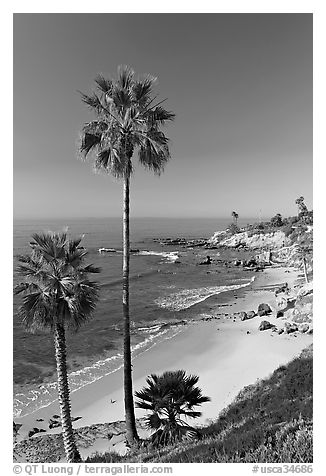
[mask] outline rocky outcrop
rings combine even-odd
[[[65,458],[62,434],[58,434],[36,436],[32,438],[23,440],[14,446],[14,460],[17,461],[32,463],[51,463],[58,462]],[[126,431],[125,421],[117,421],[117,422],[98,424],[94,424],[90,426],[79,428],[73,430],[76,443],[78,448],[90,448],[95,442],[99,438],[107,440],[108,444],[114,439],[124,440],[124,435]],[[137,420],[137,430],[146,431],[146,423],[144,418]]]
[[[214,245],[224,246],[234,248],[241,246],[252,249],[262,249],[266,247],[271,248],[281,248],[289,242],[285,235],[283,231],[279,231],[268,233],[259,233],[251,235],[247,231],[239,233],[229,236],[226,231],[222,232],[220,231],[215,233],[207,242]]]
[[[309,324],[307,323],[303,323],[298,326],[298,330],[302,333],[307,333],[310,329]]]
[[[298,324],[308,324],[310,329],[312,328],[313,318],[313,282],[304,285],[299,289],[293,302],[293,306],[291,308],[287,308],[284,312],[284,316],[286,320]]]

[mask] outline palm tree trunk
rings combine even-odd
[[[83,462],[74,440],[71,418],[70,398],[69,393],[69,387],[67,374],[66,355],[66,351],[65,330],[63,325],[56,323],[54,330],[54,338],[55,352],[57,371],[58,391],[61,414],[62,435],[67,462],[70,463]]]
[[[123,199],[124,203],[123,208],[123,306],[124,328],[124,395],[125,411],[126,435],[127,443],[132,446],[139,440],[136,427],[133,396],[132,373],[131,355],[130,332],[129,299],[129,272],[130,250],[129,216],[129,183],[130,179],[128,175],[124,178]]]
[[[304,272],[305,282],[307,283],[309,282],[308,277],[307,270],[306,261],[305,257],[302,258],[303,264],[303,268]]]

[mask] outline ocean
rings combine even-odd
[[[156,238],[208,238],[216,231],[224,229],[232,219],[194,219],[136,218],[131,220],[131,249],[140,251],[131,254],[130,271],[130,308],[132,324],[132,343],[133,355],[149,350],[156,342],[171,338],[183,329],[184,323],[209,313],[212,306],[226,301],[234,290],[244,288],[251,282],[254,275],[236,267],[228,268],[216,262],[217,259],[231,259],[239,256],[236,251],[223,251],[185,248],[181,246],[161,245]],[[72,236],[84,235],[82,244],[88,249],[88,262],[101,267],[101,274],[94,276],[100,284],[100,301],[92,320],[76,333],[67,333],[67,352],[70,388],[74,391],[122,367],[122,339],[123,335],[121,295],[122,287],[121,277],[122,259],[121,249],[122,223],[121,218],[93,219],[14,220],[14,268],[17,264],[16,256],[29,252],[29,243],[32,233],[49,230],[58,231],[68,226],[68,233]],[[54,401],[57,396],[53,339],[47,332],[27,333],[22,326],[17,314],[20,298],[15,296],[13,313],[14,355],[14,417],[26,415]],[[198,266],[201,258],[209,254],[215,261],[214,267]],[[99,253],[99,248],[113,248],[118,251],[114,253]],[[174,252],[179,256],[179,263],[175,263],[173,257]],[[14,284],[19,283],[19,278],[14,271]],[[242,223],[249,223],[249,218]]]

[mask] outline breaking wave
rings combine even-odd
[[[254,277],[248,282],[241,284],[214,286],[197,288],[191,289],[187,289],[161,297],[157,298],[155,302],[159,307],[167,309],[173,311],[180,311],[191,307],[207,299],[212,296],[225,292],[249,286],[254,281]]]
[[[45,407],[57,400],[57,382],[41,384],[38,388],[30,390],[25,393],[18,393],[14,396],[13,405],[13,413],[15,418],[21,417],[33,413],[41,408]],[[70,391],[73,392],[102,378],[122,368],[123,364],[123,354],[118,354],[96,362],[79,370],[71,372],[68,376]],[[163,324],[140,328],[136,329],[146,333],[146,338],[142,341],[132,347],[132,353],[134,358],[150,349],[157,343],[175,336],[182,330],[182,326]]]

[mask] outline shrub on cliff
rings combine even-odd
[[[272,216],[270,223],[272,227],[279,227],[283,226],[283,222],[282,215],[278,213],[273,217]]]
[[[239,233],[240,231],[239,227],[234,223],[232,223],[228,226],[227,230],[229,234],[233,235]]]
[[[198,432],[184,421],[183,418],[190,418],[194,419],[201,416],[201,412],[195,411],[194,408],[210,400],[209,397],[202,395],[201,389],[195,385],[198,383],[199,377],[194,375],[186,375],[184,370],[164,372],[160,377],[152,373],[146,380],[147,386],[134,394],[138,399],[135,406],[149,411],[150,413],[147,419],[148,428],[154,431],[151,440],[154,445],[165,445],[186,439],[196,437]]]

